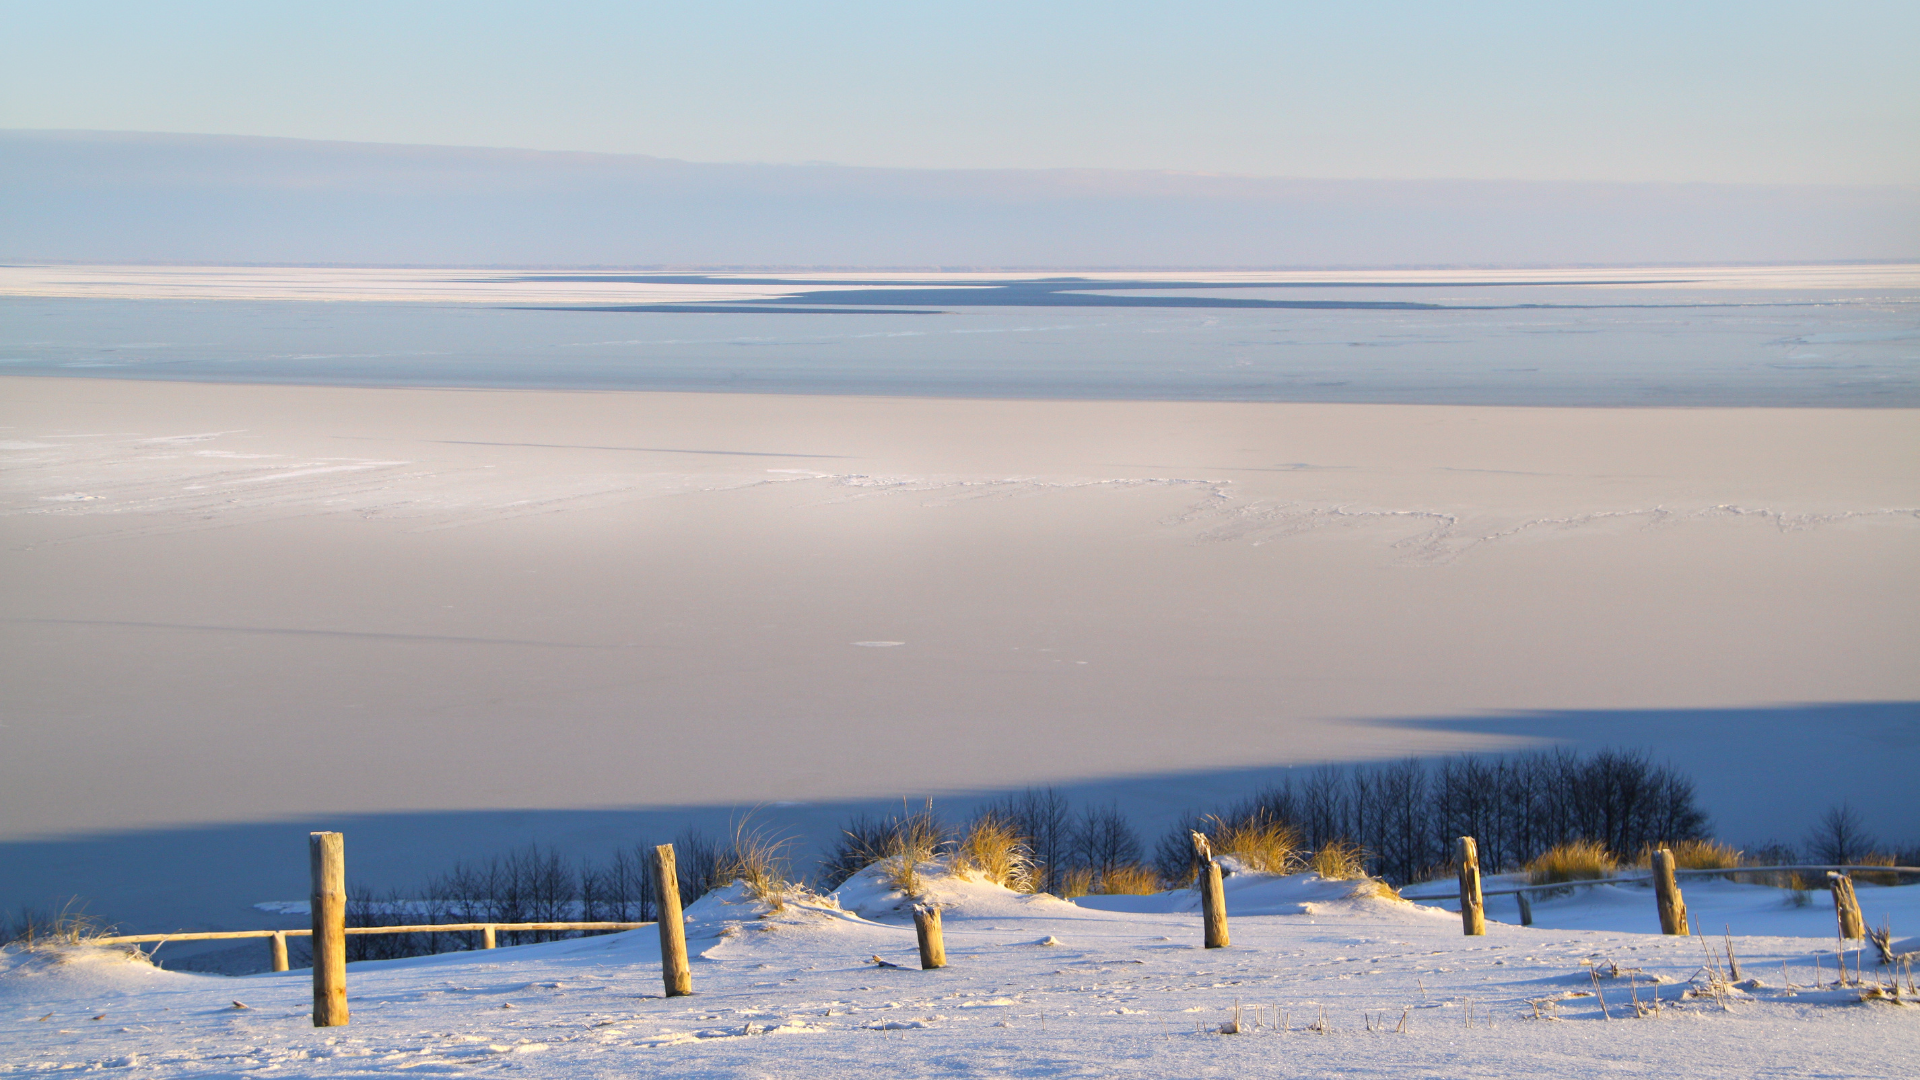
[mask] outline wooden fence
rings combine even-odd
[[[623,931],[658,925],[661,933],[663,976],[668,997],[692,993],[673,848],[669,844],[656,848],[654,871],[662,918],[659,922],[571,921],[510,923],[483,922],[356,927],[345,926],[344,838],[337,832],[315,832],[310,835],[312,890],[310,905],[312,927],[273,930],[190,932],[107,936],[91,939],[94,944],[109,945],[262,938],[269,939],[273,971],[289,971],[286,942],[289,937],[313,937],[314,1024],[317,1028],[348,1024],[344,942],[346,935],[480,932],[484,949],[495,948],[499,931]]]
[[[1892,874],[1897,885],[1900,874],[1920,874],[1920,868],[1858,864],[1832,865],[1809,864],[1755,867],[1676,869],[1672,852],[1663,847],[1651,853],[1651,874],[1580,879],[1483,891],[1473,837],[1458,838],[1459,904],[1466,936],[1485,935],[1484,898],[1490,895],[1516,895],[1523,927],[1532,925],[1533,916],[1530,897],[1533,893],[1610,884],[1653,882],[1659,924],[1664,935],[1687,936],[1691,933],[1683,896],[1678,880],[1680,876],[1699,877],[1823,872],[1835,906],[1838,934],[1842,941],[1865,937],[1866,930],[1849,872],[1860,871]],[[1448,894],[1401,895],[1411,901],[1456,899]]]
[[[656,922],[569,921],[508,923],[484,922],[357,927],[345,927],[344,843],[340,833],[311,833],[312,928],[121,935],[92,939],[102,945],[268,938],[273,971],[288,971],[286,942],[289,937],[313,937],[314,1025],[320,1027],[348,1024],[344,944],[346,935],[479,932],[483,948],[495,948],[499,931],[626,931],[656,925],[660,932],[663,980],[667,997],[692,993],[674,850],[670,844],[656,848],[653,868],[661,918]],[[1676,870],[1666,849],[1655,852],[1655,873],[1518,886],[1482,891],[1473,837],[1459,837],[1459,894],[1402,895],[1407,901],[1459,900],[1466,935],[1485,934],[1484,897],[1514,894],[1519,898],[1523,925],[1531,925],[1531,894],[1573,888],[1653,881],[1658,894],[1660,923],[1664,933],[1687,935],[1686,911],[1676,878],[1823,872],[1834,898],[1841,938],[1859,937],[1865,932],[1848,872],[1920,875],[1920,867],[1816,864]],[[1207,948],[1229,948],[1224,889],[1205,835],[1193,833],[1196,857],[1201,861],[1205,942]],[[918,908],[914,914],[924,969],[946,965],[938,908]]]
[[[1881,872],[1899,875],[1920,875],[1920,867],[1855,864],[1808,864],[1804,865],[1752,866],[1711,869],[1677,869],[1673,872],[1679,877],[1727,877],[1742,874],[1788,873],[1805,872],[1828,873]],[[1538,885],[1521,885],[1483,890],[1482,896],[1520,895],[1582,887],[1653,882],[1654,876],[1650,874],[1581,879]],[[1402,898],[1411,901],[1452,900],[1458,897],[1453,892],[1415,895],[1402,891]],[[1816,887],[1825,888],[1824,880]]]
[[[656,922],[575,922],[484,923],[425,924],[397,926],[342,927],[340,932],[346,935],[477,932],[482,934],[481,948],[490,949],[497,947],[497,932],[540,931],[623,931],[656,925]],[[286,939],[313,936],[312,928],[294,928],[282,930],[268,930],[172,933],[112,936],[93,939],[98,944],[108,945],[210,940],[270,938],[272,970],[278,972],[289,971],[286,947]]]

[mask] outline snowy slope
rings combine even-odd
[[[1102,910],[1127,904],[1022,896],[976,881],[935,878],[926,888],[944,906],[950,967],[920,972],[904,898],[870,873],[853,878],[833,899],[794,901],[775,913],[732,888],[688,908],[696,996],[663,999],[653,930],[494,951],[350,966],[351,1026],[312,1029],[306,971],[233,979],[165,972],[102,950],[61,959],[9,951],[0,958],[0,1077],[119,1065],[154,1076],[357,1076],[409,1072],[455,1075],[511,1070],[513,1076],[1197,1076],[1201,1075],[1592,1076],[1607,1074],[1910,1076],[1920,1071],[1920,1007],[1863,1001],[1855,990],[1812,989],[1816,964],[1835,977],[1830,937],[1734,936],[1733,948],[1750,980],[1724,998],[1687,996],[1705,985],[1706,938],[1666,938],[1603,924],[1609,900],[1569,900],[1596,928],[1575,930],[1492,925],[1486,938],[1462,938],[1456,917],[1438,909],[1353,893],[1353,883],[1239,874],[1228,880],[1234,947],[1200,950],[1198,917],[1189,910]],[[1920,889],[1885,889],[1883,905],[1896,926],[1920,924]],[[1129,899],[1139,907],[1184,908],[1182,894]],[[1237,1003],[1246,1031],[1218,1033]],[[1621,907],[1618,921],[1642,928],[1648,920]],[[1634,1016],[1658,996],[1661,1012]]]

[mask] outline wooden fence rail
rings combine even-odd
[[[652,922],[573,922],[427,924],[394,926],[344,927],[339,931],[346,935],[476,932],[482,933],[482,949],[496,948],[497,932],[540,931],[624,931],[656,925]],[[292,928],[283,930],[266,930],[129,935],[112,936],[93,939],[98,944],[130,944],[233,939],[270,939],[270,967],[275,972],[289,971],[286,942],[289,937],[312,937],[312,928]]]
[[[395,926],[346,927],[343,932],[348,935],[417,933],[482,932],[490,929],[498,932],[575,930],[582,931],[618,931],[642,928],[655,925],[650,922],[563,922],[430,924]],[[179,941],[311,936],[311,928],[294,928],[283,930],[265,930],[171,933],[114,936],[91,939],[98,944],[128,944]]]
[[[1799,872],[1881,872],[1895,874],[1920,875],[1920,867],[1853,864],[1826,864],[1740,867],[1711,869],[1678,869],[1673,872],[1681,877],[1708,877],[1748,874]],[[1653,874],[1582,879],[1539,885],[1525,885],[1483,890],[1481,896],[1519,895],[1578,887],[1650,882],[1654,880]],[[1458,900],[1457,892],[1414,895],[1402,892],[1402,898],[1411,901]],[[1816,883],[1810,883],[1811,888],[1826,889],[1825,878]]]
[[[89,939],[93,943],[107,945],[265,938],[269,940],[271,969],[275,972],[289,971],[287,938],[307,937],[313,940],[314,1027],[343,1026],[349,1024],[345,937],[351,935],[479,932],[483,950],[496,948],[498,931],[623,931],[658,925],[661,933],[663,973],[668,997],[693,993],[672,844],[656,848],[656,884],[660,921],[615,921],[479,922],[346,927],[347,891],[342,833],[315,831],[309,837],[311,883],[309,928],[118,935]]]

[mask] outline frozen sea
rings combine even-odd
[[[1182,810],[1228,804],[1304,764],[1377,758],[1376,744],[1657,746],[1696,773],[1717,830],[1737,844],[1794,839],[1831,803],[1851,796],[1891,844],[1911,834],[1897,798],[1915,757],[1915,695],[1897,641],[1912,640],[1912,408],[1920,405],[1920,266],[1319,273],[778,274],[222,267],[0,267],[0,373],[68,378],[0,381],[8,417],[10,745],[41,737],[0,789],[59,829],[0,815],[0,910],[82,896],[133,930],[255,926],[252,902],[300,895],[307,829],[344,828],[359,879],[386,888],[530,841],[593,856],[695,827],[722,835],[743,808],[687,776],[825,777],[764,810],[769,826],[831,839],[851,813],[897,810],[901,716],[931,727],[968,711],[1026,739],[1029,716],[1066,717],[1139,758],[1087,765],[1095,738],[1054,737],[1051,775],[1078,806],[1120,803],[1149,837]],[[1457,416],[1424,430],[1346,410],[1298,410],[1285,425],[1157,400],[1471,405],[1872,407],[1872,414]],[[469,732],[432,755],[393,754],[336,801],[296,801],[292,777],[315,775],[303,718],[388,739]],[[493,410],[460,395],[284,393],[257,385],[731,391],[738,396],[676,401],[499,394]],[[942,755],[977,770],[940,788],[945,812],[1026,784],[1040,750]],[[697,774],[705,749],[635,779],[655,759],[624,749],[689,714],[734,755]],[[1182,740],[1220,758],[1179,762],[1147,737],[1169,718],[1229,735]],[[1470,561],[1399,557],[1436,520],[1476,547]],[[1303,725],[1327,717],[1375,740],[1308,753]],[[1189,479],[1237,494],[1216,516],[1190,517]],[[566,749],[608,779],[602,795],[538,755]],[[803,721],[759,726],[762,701],[818,703]],[[1009,403],[854,398],[1110,399],[1036,409]],[[470,733],[523,730],[531,714],[548,717],[540,745]]]
[[[210,272],[94,271],[77,287],[46,268],[23,271],[38,287],[0,288],[0,373],[288,384],[699,391],[977,397],[1605,406],[1920,406],[1920,267],[1819,270],[1684,270],[1318,274],[889,275],[412,271],[371,279],[359,271],[236,271],[210,284]]]

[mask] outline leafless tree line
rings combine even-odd
[[[1403,760],[1385,764],[1314,767],[1221,811],[1187,814],[1166,833],[1152,853],[1152,866],[1166,881],[1184,881],[1193,854],[1188,832],[1254,819],[1291,825],[1309,851],[1343,839],[1363,846],[1371,873],[1399,885],[1447,872],[1454,837],[1474,835],[1485,867],[1514,868],[1567,840],[1596,840],[1625,856],[1651,844],[1706,837],[1708,821],[1689,778],[1640,751],[1550,752]],[[354,926],[481,922],[650,921],[656,916],[651,842],[617,851],[603,862],[570,861],[555,850],[532,845],[492,858],[462,862],[410,892],[356,892],[349,898],[348,923]],[[1147,861],[1141,838],[1116,802],[1078,808],[1054,788],[1033,788],[979,807],[969,822],[943,823],[929,806],[892,815],[855,815],[827,850],[817,880],[833,889],[888,850],[908,831],[950,840],[981,817],[1009,824],[1028,850],[1035,889],[1062,894],[1072,874],[1091,874],[1094,880]],[[1844,803],[1829,810],[1805,840],[1804,852],[1818,863],[1853,863],[1875,847],[1857,811]],[[729,848],[691,829],[675,838],[683,900],[689,903],[717,886]],[[477,933],[350,936],[350,959],[375,959],[477,948]],[[500,945],[580,936],[570,931],[502,932]],[[1753,853],[1768,862],[1795,863],[1802,851],[1777,842]],[[1901,864],[1920,862],[1920,851],[1907,851]]]
[[[1062,893],[1068,875],[1083,870],[1099,878],[1116,869],[1140,864],[1144,854],[1141,840],[1116,802],[1075,810],[1068,799],[1049,786],[1008,795],[977,809],[970,819],[957,825],[937,819],[930,806],[889,816],[858,814],[847,823],[839,840],[829,849],[822,868],[822,884],[832,889],[875,860],[877,854],[900,848],[899,838],[910,831],[950,841],[974,823],[988,818],[1005,823],[1019,836],[1033,867],[1033,887],[1038,891]]]
[[[652,842],[643,842],[616,851],[603,862],[569,860],[557,851],[534,844],[483,860],[463,861],[413,890],[350,891],[346,917],[348,926],[429,925],[447,923],[508,923],[577,921],[642,922],[655,920],[657,914]],[[383,959],[479,948],[480,936],[476,931],[427,934],[352,935],[347,938],[349,961]],[[692,829],[674,839],[682,902],[689,903],[724,883],[717,880],[725,854],[724,845]],[[514,945],[593,935],[597,931],[499,931],[498,945]]]
[[[1339,839],[1358,843],[1367,851],[1370,872],[1400,885],[1446,871],[1455,837],[1475,836],[1483,867],[1515,868],[1557,845],[1572,840],[1597,840],[1616,853],[1634,854],[1647,844],[1705,837],[1709,818],[1696,804],[1692,780],[1638,751],[1603,751],[1587,754],[1561,749],[1539,753],[1402,760],[1383,764],[1317,767],[1213,815],[1195,813],[1168,832],[1155,849],[1155,865],[1168,879],[1182,879],[1192,856],[1188,830],[1205,828],[1205,818],[1237,823],[1253,819],[1282,822],[1298,829],[1303,846],[1316,850]]]

